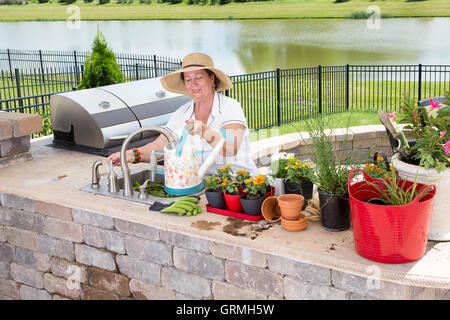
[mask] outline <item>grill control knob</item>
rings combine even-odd
[[[166,94],[166,92],[162,90],[160,90],[156,92],[155,95],[159,98],[164,98]]]
[[[99,103],[98,106],[98,107],[102,109],[106,109],[110,107],[110,103],[107,101],[103,101]]]

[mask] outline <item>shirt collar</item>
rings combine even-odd
[[[222,105],[219,95],[216,91],[213,102],[213,105],[210,116],[208,122],[209,123],[215,120],[219,115],[222,111],[223,106]],[[192,100],[189,106],[184,113],[184,120],[186,121],[190,119],[194,119],[194,101]]]

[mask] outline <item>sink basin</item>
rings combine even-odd
[[[118,180],[120,191],[115,193],[108,192],[108,179],[103,179],[99,181],[99,187],[94,189],[90,184],[79,189],[83,191],[121,199],[143,203],[151,205],[156,201],[163,203],[169,203],[186,196],[172,197],[168,198],[156,197],[148,194],[146,199],[139,199],[139,191],[134,191],[132,197],[125,197],[123,194],[123,188],[124,182],[122,172],[117,172]],[[147,167],[141,167],[130,172],[131,176],[131,182],[134,187],[136,181],[142,184],[148,179],[151,179],[151,170]],[[155,174],[155,182],[160,182],[158,183],[164,184],[164,166],[158,166],[158,170]],[[204,189],[199,192],[192,194],[195,195],[199,195],[204,193]]]

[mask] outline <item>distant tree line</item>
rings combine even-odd
[[[239,3],[248,2],[274,1],[272,0],[136,0],[137,1],[142,4],[151,4],[152,2],[159,3],[165,3],[176,4],[184,2],[190,5],[215,5],[217,4],[222,5],[233,2]],[[52,0],[54,1],[46,0],[0,0],[0,5],[18,5],[27,4],[30,2],[39,3],[43,3],[56,2],[64,4],[71,4],[76,2],[80,0]],[[135,0],[116,0],[115,1],[117,4],[132,4]],[[114,0],[98,0],[99,4],[104,4],[108,3],[113,2]],[[82,0],[86,3],[92,3],[97,0]],[[349,0],[335,0],[338,1],[351,1]]]

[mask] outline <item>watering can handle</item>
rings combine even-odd
[[[427,187],[422,188],[422,189],[418,195],[418,196],[415,197],[412,202],[418,203],[420,200],[424,192],[428,190],[429,188],[433,188],[433,194],[435,194],[436,190],[436,186],[433,184],[429,185],[425,186]]]
[[[364,179],[368,181],[373,183],[374,182],[379,180],[381,179],[376,179],[371,177],[365,172],[361,169],[357,168],[351,170],[348,176],[348,190],[350,190],[351,181],[353,174],[357,171],[361,171],[363,173],[364,177]]]

